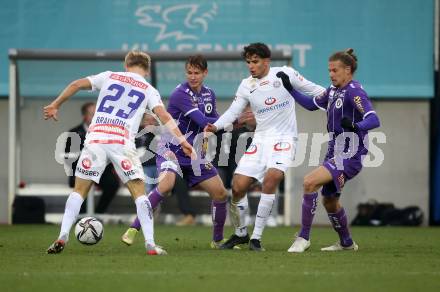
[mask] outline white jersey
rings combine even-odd
[[[297,90],[309,96],[320,96],[326,89],[307,80],[291,67],[282,66],[284,67],[271,67],[268,74],[260,79],[250,77],[243,79],[236,93],[235,99],[227,111],[214,124],[218,129],[222,129],[235,121],[249,103],[256,120],[256,125],[255,136],[288,136],[297,137],[297,126],[295,108],[295,102],[293,98],[283,86],[280,78],[276,77],[277,72],[282,71],[288,75],[293,86]]]
[[[146,81],[144,77],[136,73],[130,72],[116,72],[106,71],[99,74],[87,77],[92,85],[92,90],[100,90],[96,108],[91,125],[90,124],[85,143],[94,144],[111,144],[134,145],[134,139],[137,133],[146,108],[151,110],[155,107],[163,104],[159,92]]]

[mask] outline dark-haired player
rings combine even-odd
[[[235,227],[235,233],[221,247],[225,249],[231,249],[240,244],[249,244],[250,249],[256,251],[263,251],[261,244],[262,233],[273,206],[278,186],[288,168],[293,161],[296,148],[297,132],[297,127],[295,111],[295,103],[276,75],[280,71],[286,72],[296,89],[313,96],[320,96],[326,89],[305,79],[294,69],[287,67],[270,67],[271,52],[267,45],[260,43],[253,43],[244,48],[242,55],[246,62],[251,75],[242,81],[236,93],[235,99],[227,111],[213,124],[208,124],[204,131],[215,132],[234,122],[242,112],[245,107],[249,104],[256,120],[255,134],[252,142],[239,162],[233,178],[230,217]],[[256,180],[262,183],[262,192],[257,211],[254,230],[251,237],[249,237],[245,220],[245,216],[248,205],[248,200],[246,194],[250,186]]]

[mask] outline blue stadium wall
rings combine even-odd
[[[400,0],[375,0],[363,1],[341,0],[330,1],[282,0],[278,1],[264,0],[245,1],[227,0],[218,1],[214,0],[108,1],[68,0],[64,1],[48,0],[40,1],[18,0],[14,1],[3,1],[0,13],[0,95],[7,95],[7,53],[9,48],[88,49],[124,49],[138,48],[146,50],[236,50],[251,42],[259,41],[268,43],[274,48],[293,53],[293,64],[305,76],[321,84],[328,84],[327,72],[327,58],[333,51],[353,47],[361,60],[357,76],[372,97],[433,98],[433,31],[434,1]]]
[[[8,49],[14,48],[69,49],[133,49],[179,51],[215,51],[238,50],[248,43],[257,41],[266,42],[274,49],[279,49],[293,54],[293,66],[309,79],[325,86],[329,84],[327,73],[327,58],[333,51],[351,47],[355,49],[360,61],[357,77],[379,108],[386,108],[385,114],[394,107],[399,110],[428,103],[437,104],[434,100],[434,0],[419,1],[415,0],[379,0],[361,1],[339,0],[330,1],[282,0],[277,1],[261,0],[247,1],[225,0],[221,1],[205,0],[183,1],[179,0],[133,1],[128,0],[110,1],[67,0],[63,1],[48,0],[42,1],[18,0],[3,2],[0,13],[0,96],[8,96]],[[62,67],[48,65],[33,72],[34,64],[23,62],[20,74],[22,78],[21,91],[30,99],[36,96],[53,96],[73,77],[80,77],[71,72],[62,72]],[[431,217],[434,223],[440,220],[440,146],[431,150],[430,162],[437,157],[432,168]],[[232,89],[227,86],[218,89],[226,105],[235,90],[238,80]],[[91,64],[89,69],[81,67],[81,73],[92,74],[100,70],[100,65]],[[42,76],[53,77],[52,84],[46,86],[38,80]],[[168,92],[172,85],[159,81],[159,91]],[[438,129],[431,138],[438,138],[440,133]],[[394,118],[410,118],[397,115]],[[406,133],[401,129],[400,137]],[[424,125],[423,121],[415,124]],[[8,148],[1,147],[3,152]],[[41,105],[36,99],[35,104]]]

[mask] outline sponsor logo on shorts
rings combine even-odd
[[[245,154],[250,155],[255,154],[257,151],[257,145],[253,144],[251,144],[246,151]]]
[[[125,159],[121,161],[121,167],[126,171],[131,169],[132,165],[131,161],[127,159]]]
[[[291,144],[287,142],[279,142],[275,144],[273,149],[275,150],[273,151],[287,151],[291,149]]]
[[[83,169],[79,167],[78,166],[76,170],[80,173],[86,176],[92,176],[96,177],[99,176],[99,172],[97,171],[91,171]]]
[[[92,164],[91,160],[87,158],[84,158],[81,163],[82,167],[87,170],[91,168]]]
[[[267,98],[266,99],[264,103],[267,105],[270,105],[274,104],[277,100],[273,97],[269,97]]]
[[[137,171],[134,169],[126,171],[123,172],[125,176],[129,177],[136,174]]]

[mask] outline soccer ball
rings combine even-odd
[[[93,245],[97,243],[102,239],[103,235],[103,226],[101,222],[97,219],[93,217],[85,217],[78,221],[75,227],[75,235],[79,242],[86,245]]]

